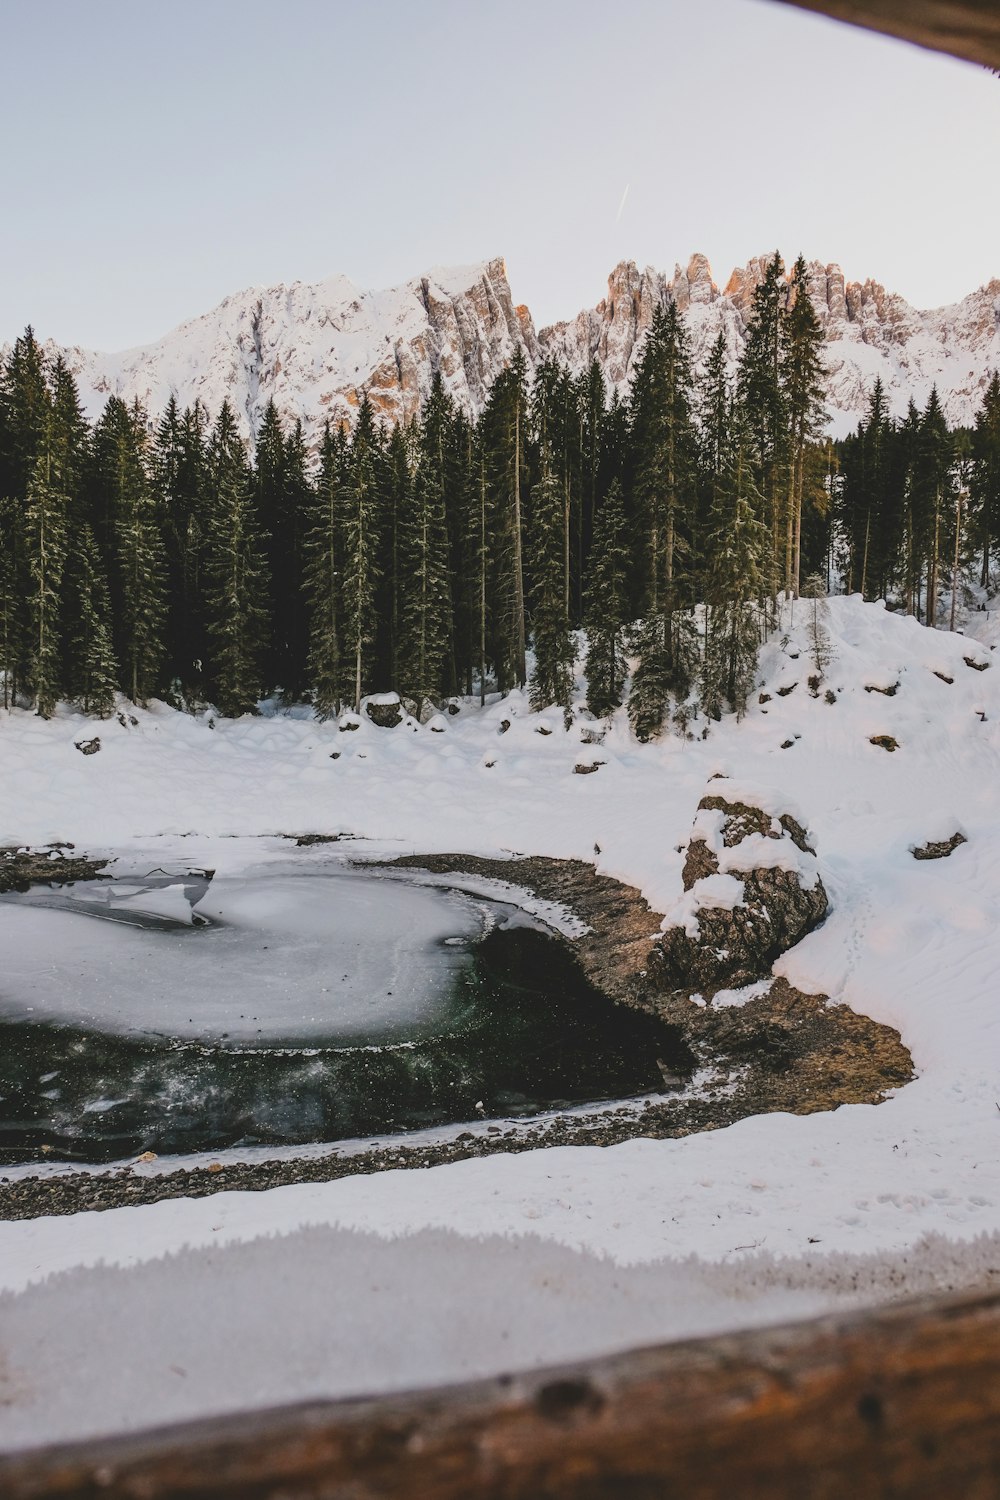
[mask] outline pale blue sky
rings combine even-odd
[[[841,262],[849,278],[874,276],[922,307],[951,301],[1000,272],[1000,207],[993,180],[1000,142],[1000,81],[984,71],[760,0],[619,0],[605,5],[589,0],[383,0],[382,4],[313,0],[0,0],[5,140],[0,165],[0,342],[31,321],[40,335],[110,349],[148,341],[241,287],[344,273],[365,287],[393,285],[429,268],[505,255],[514,292],[543,324],[598,302],[615,261],[625,257],[667,269],[699,248],[724,282],[734,264],[773,248]]]

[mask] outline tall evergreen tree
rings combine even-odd
[[[313,686],[316,717],[324,721],[340,711],[343,700],[341,565],[342,528],[341,507],[341,487],[345,458],[343,434],[333,435],[328,421],[325,425],[320,456],[320,467],[309,527],[304,542],[305,568],[303,585],[308,602],[310,621],[309,677]]]
[[[750,455],[754,468],[754,483],[763,498],[764,518],[771,531],[771,561],[766,593],[773,596],[783,585],[782,543],[787,531],[789,440],[789,419],[782,372],[784,313],[786,293],[781,256],[776,252],[766,267],[760,284],[755,288],[745,344],[741,355],[737,383],[737,398],[745,419],[745,428],[751,442]]]
[[[361,404],[350,452],[347,480],[343,489],[343,590],[345,667],[349,673],[349,697],[358,713],[366,684],[369,659],[377,628],[376,601],[379,576],[380,507],[376,468],[376,440],[371,406],[366,396]]]
[[[975,517],[977,533],[982,551],[981,584],[985,587],[989,586],[991,551],[1000,541],[1000,374],[994,371],[976,419],[972,439],[971,503]]]
[[[67,691],[85,713],[103,718],[113,713],[117,686],[117,670],[112,642],[110,597],[94,535],[89,525],[84,525],[74,542],[67,567],[67,594],[71,624],[67,632]]]
[[[398,689],[421,707],[426,700],[437,701],[441,697],[451,637],[451,599],[448,574],[449,538],[441,471],[424,455],[414,479],[410,503],[400,525],[401,635],[398,662]]]
[[[253,479],[231,407],[224,401],[211,436],[209,494],[206,528],[206,595],[208,635],[211,646],[211,676],[215,699],[222,713],[231,716],[255,712],[263,684],[263,662],[266,640],[268,582],[266,556],[254,504]]]
[[[533,636],[535,661],[530,680],[530,704],[535,710],[554,705],[569,709],[574,681],[574,649],[565,589],[565,493],[559,478],[552,470],[550,453],[545,448],[542,455],[542,476],[532,493],[532,528],[534,579]]]
[[[787,312],[781,323],[780,377],[788,423],[788,490],[785,509],[784,589],[798,596],[801,568],[803,504],[807,483],[809,446],[821,436],[825,421],[822,350],[824,336],[808,290],[808,269],[801,254],[795,264],[790,282]]]
[[[587,679],[587,708],[599,718],[608,714],[621,704],[626,672],[623,634],[628,618],[628,593],[629,553],[621,485],[615,480],[597,514],[594,525],[592,562],[587,583],[585,620],[588,645],[585,670]]]
[[[751,459],[751,438],[738,411],[728,446],[723,476],[709,519],[708,571],[705,593],[705,645],[701,676],[701,705],[708,716],[718,719],[726,706],[742,717],[754,682],[760,647],[760,601],[767,593],[772,555],[772,532],[759,517],[765,501],[757,487]]]
[[[63,488],[52,437],[52,419],[50,414],[28,486],[25,508],[25,542],[31,587],[30,604],[30,684],[37,713],[46,719],[52,715],[60,695],[61,679],[61,639],[60,635],[61,589],[68,548],[68,498]]]
[[[148,469],[145,415],[137,405],[117,434],[116,505],[113,528],[119,607],[116,652],[120,665],[124,691],[133,702],[144,705],[155,689],[163,650],[163,626],[166,610],[166,565],[157,504]]]

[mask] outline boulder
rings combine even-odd
[[[768,975],[775,959],[805,936],[826,914],[828,903],[814,851],[803,824],[769,792],[726,784],[726,778],[714,778],[699,804],[687,849],[682,876],[684,893],[667,915],[664,932],[654,945],[648,968],[649,982],[658,990],[710,995],[720,989],[743,986]]]
[[[403,721],[404,713],[399,695],[394,692],[369,696],[364,703],[364,711],[373,724],[381,728],[394,728]]]

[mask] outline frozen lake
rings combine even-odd
[[[458,893],[379,875],[345,872],[216,877],[192,908],[180,882],[158,889],[139,880],[83,882],[59,892],[32,892],[0,900],[0,948],[10,957],[0,978],[0,1012],[5,1018],[77,1023],[110,1032],[234,1042],[401,1038],[428,1027],[447,1006],[454,975],[469,964],[469,949],[490,921],[484,905]]]
[[[31,1161],[42,1153],[77,1160],[111,1160],[145,1150],[180,1152],[249,1145],[330,1141],[492,1116],[526,1115],[554,1107],[656,1091],[664,1067],[684,1071],[673,1033],[647,1017],[615,1007],[588,986],[563,943],[500,903],[376,871],[329,871],[267,872],[216,879],[168,874],[40,889],[0,898],[0,943],[7,957],[0,975],[0,1162]]]

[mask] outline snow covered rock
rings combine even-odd
[[[661,991],[688,990],[710,995],[719,989],[743,986],[767,975],[774,960],[803,937],[826,915],[828,902],[806,829],[794,811],[769,792],[715,777],[698,806],[682,874],[684,893],[665,918],[663,936],[655,943],[648,970],[651,983]]]
[[[365,700],[363,705],[365,713],[372,723],[381,728],[393,728],[400,724],[404,718],[403,706],[397,692],[372,695]]]

